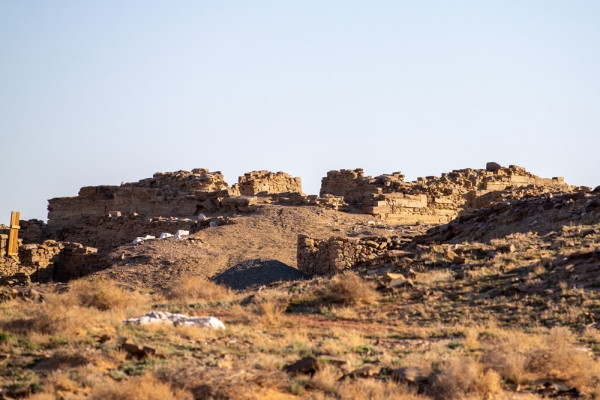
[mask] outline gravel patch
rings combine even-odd
[[[292,281],[309,278],[306,274],[288,265],[276,260],[260,259],[255,259],[242,262],[213,277],[214,282],[228,287],[235,290],[242,290],[258,286],[267,285],[274,282],[285,281]]]

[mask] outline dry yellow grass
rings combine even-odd
[[[600,365],[588,353],[577,348],[575,335],[566,328],[554,328],[546,334],[528,334],[516,331],[500,332],[502,336],[494,345],[486,346],[482,359],[485,364],[499,373],[503,379],[510,382],[519,383],[538,378],[555,379],[580,388],[586,388],[597,384],[600,380]]]
[[[322,296],[325,301],[347,305],[352,305],[369,304],[374,302],[378,298],[378,294],[375,290],[375,284],[364,280],[358,276],[352,273],[348,273],[334,276],[324,290]]]
[[[482,399],[493,395],[501,390],[501,379],[499,374],[495,371],[491,369],[486,369],[474,359],[469,357],[462,357],[460,358],[452,358],[443,366],[441,371],[434,375],[432,382],[431,392],[435,394],[437,398],[451,400],[473,398]]]
[[[446,282],[454,279],[454,275],[451,270],[444,269],[442,270],[434,270],[426,272],[416,274],[414,281],[416,283],[427,285],[435,284],[441,282]]]
[[[233,297],[233,293],[228,289],[209,280],[204,277],[198,276],[191,276],[177,281],[165,291],[165,297],[176,302],[182,303],[186,303],[202,301],[206,302],[213,301],[228,300]]]
[[[93,400],[122,400],[126,399],[147,400],[192,400],[193,396],[190,392],[180,389],[174,390],[171,386],[160,381],[152,375],[147,374],[140,377],[130,378],[118,383],[111,380],[107,380],[101,384],[94,388],[91,398]]]
[[[120,310],[137,306],[147,301],[146,297],[138,293],[121,288],[115,282],[99,278],[83,279],[71,282],[71,288],[67,296],[71,298],[77,304],[84,307],[93,307],[103,311],[110,310]]]

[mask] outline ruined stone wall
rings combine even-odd
[[[92,223],[82,224],[75,226],[66,227],[56,232],[56,239],[67,242],[76,242],[99,249],[101,251],[106,251],[114,247],[120,246],[131,242],[137,237],[142,237],[148,235],[158,237],[162,233],[169,233],[174,234],[179,230],[186,230],[193,233],[209,225],[210,221],[199,221],[186,218],[182,219],[174,217],[168,218],[149,218],[138,215],[117,217],[109,216],[101,217]]]
[[[390,262],[395,262],[409,254],[401,250],[403,243],[398,237],[365,237],[361,238],[333,237],[326,239],[320,239],[312,238],[306,235],[299,235],[297,245],[297,265],[299,270],[309,275],[333,274],[358,265],[378,265]]]
[[[322,181],[321,196],[328,194],[344,197],[345,201],[367,213],[377,216],[389,223],[429,223],[433,224],[446,223],[462,213],[469,212],[487,205],[499,199],[516,198],[520,196],[540,194],[548,192],[561,192],[575,190],[564,182],[563,178],[544,179],[527,172],[524,168],[516,166],[504,168],[494,163],[488,163],[487,169],[462,169],[443,174],[439,177],[430,176],[418,179],[414,182],[404,182],[404,177],[400,172],[376,177],[364,176],[363,169],[334,171],[330,171]]]
[[[6,232],[9,230],[2,230],[0,233],[0,277],[15,274],[19,272],[19,265],[20,265],[18,256],[7,256],[8,241],[9,235],[2,232]]]
[[[244,174],[244,176],[239,177],[238,184],[240,189],[240,193],[245,196],[251,196],[285,193],[302,193],[301,179],[298,177],[293,177],[287,173],[281,172],[274,173],[268,171],[262,170],[260,171],[254,171]]]
[[[8,257],[2,249],[6,249],[7,235],[0,233],[0,284],[4,285],[23,284],[34,282],[66,281],[84,276],[108,267],[107,263],[97,253],[97,249],[84,246],[78,243],[58,242],[51,239],[38,244],[27,244],[19,246],[18,256]]]
[[[64,244],[53,240],[49,240],[39,244],[26,244],[19,247],[19,258],[21,266],[21,271],[27,275],[32,282],[47,282],[53,280],[55,273],[55,262],[59,260],[59,255],[64,248]]]
[[[66,243],[55,266],[54,281],[60,282],[64,282],[86,276],[104,269],[108,268],[108,263],[104,261],[98,253],[97,249],[77,243]]]
[[[19,237],[24,244],[36,243],[40,243],[49,238],[51,234],[47,228],[47,224],[41,220],[34,219],[30,220],[20,220],[19,223],[20,228],[19,231]]]
[[[245,212],[253,211],[257,200],[254,195],[301,194],[301,180],[283,172],[253,171],[239,178],[240,183],[229,187],[220,172],[211,172],[206,169],[195,169],[190,172],[186,171],[155,173],[152,178],[144,179],[134,183],[123,183],[119,186],[93,186],[81,188],[77,197],[51,198],[48,207],[48,226],[54,229],[95,222],[98,218],[108,215],[142,215],[148,217],[190,217],[203,213],[207,214],[232,211]]]
[[[134,183],[123,183],[119,186],[108,186],[86,187],[81,188],[77,197],[56,198],[49,200],[48,211],[48,225],[57,228],[91,222],[102,216],[119,213],[128,215],[137,214],[148,216],[165,216],[188,217],[198,214],[202,209],[201,203],[211,198],[217,199],[239,195],[237,185],[230,189],[219,171],[212,173],[205,169],[195,169],[190,172],[186,171],[181,171],[166,173],[155,173],[153,177]]]

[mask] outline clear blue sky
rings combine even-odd
[[[21,210],[23,219],[46,218],[46,199],[77,194],[79,187],[139,180],[157,172],[202,167],[223,171],[230,185],[244,172],[260,169],[288,172],[303,179],[305,192],[318,193],[321,178],[328,170],[362,167],[370,176],[402,170],[409,180],[464,167],[484,167],[487,161],[521,165],[543,177],[562,176],[571,184],[600,186],[600,2],[596,1],[218,1],[0,1],[0,222],[8,223],[10,210]]]

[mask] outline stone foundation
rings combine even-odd
[[[312,238],[306,235],[299,235],[297,245],[297,266],[299,270],[309,275],[316,275],[333,274],[358,266],[371,266],[383,264],[396,261],[410,254],[400,250],[404,243],[397,237],[364,237],[360,238],[334,237],[327,239],[320,239]]]
[[[109,267],[97,253],[97,249],[84,246],[78,243],[59,242],[52,240],[47,240],[39,244],[27,244],[19,246],[19,255],[10,257],[5,254],[7,235],[0,234],[0,284],[27,284],[33,282],[48,282],[52,281],[63,282],[93,273]]]

